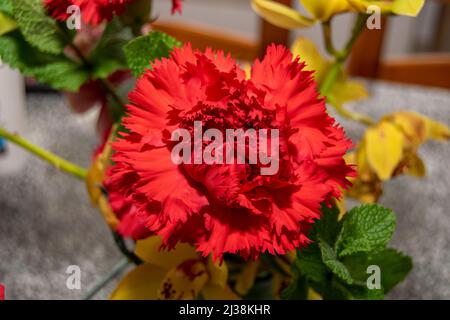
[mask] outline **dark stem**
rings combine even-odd
[[[122,236],[116,232],[113,232],[113,237],[117,246],[124,256],[128,258],[129,261],[137,265],[139,265],[143,263],[143,261],[132,251],[128,249]]]

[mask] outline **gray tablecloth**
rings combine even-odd
[[[111,270],[121,257],[113,242],[111,235],[98,212],[90,207],[83,183],[49,166],[30,155],[22,173],[8,178],[0,177],[0,282],[5,285],[7,299],[69,299],[82,297],[95,282]],[[450,183],[449,163],[450,149],[448,145],[431,141],[420,150],[428,169],[427,177],[421,180],[411,177],[401,177],[388,183],[380,203],[396,211],[398,219],[398,228],[391,245],[411,255],[414,260],[414,269],[406,280],[389,294],[390,299],[450,299],[450,218],[448,210]],[[75,115],[70,113],[61,96],[49,94],[29,94],[28,99],[28,129],[22,134],[32,141],[81,165],[87,166],[97,139],[95,133],[95,114]],[[402,109],[416,110],[450,125],[450,91],[376,82],[367,83],[373,96],[366,101],[348,106],[377,118],[386,113]],[[66,286],[66,270],[69,265],[78,265],[81,269],[81,290],[69,290]],[[356,140],[361,136],[364,126],[340,119],[350,136]],[[115,284],[111,283],[95,298],[106,298]]]

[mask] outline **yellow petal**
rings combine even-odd
[[[0,36],[13,30],[17,28],[17,23],[13,19],[1,12],[0,13]]]
[[[345,75],[341,75],[337,80],[329,94],[333,98],[332,101],[340,105],[353,101],[364,99],[368,97],[368,93],[363,83],[348,80]]]
[[[414,17],[418,15],[423,7],[425,0],[395,0],[392,6],[392,12],[395,14],[399,15],[412,16]]]
[[[316,46],[315,43],[304,37],[299,37],[293,44],[291,48],[294,57],[299,57],[301,61],[306,63],[305,70],[314,71],[314,77],[317,82],[320,83],[330,64],[322,56]]]
[[[179,243],[174,249],[170,250],[164,249],[160,250],[162,242],[160,236],[153,236],[136,242],[135,254],[144,261],[165,269],[170,269],[175,267],[188,260],[198,259],[198,255],[196,252],[194,247],[184,243]]]
[[[161,284],[158,294],[158,298],[166,300],[189,300],[196,299],[199,293],[208,281],[208,274],[204,263],[199,260],[187,260],[178,266],[170,270]]]
[[[286,286],[286,277],[284,277],[280,274],[279,273],[275,273],[273,274],[272,283],[272,295],[274,299],[280,299],[281,292],[283,291]]]
[[[392,10],[393,5],[393,1],[383,1],[351,0],[347,0],[351,8],[356,11],[362,13],[367,13],[367,9],[371,6],[376,6],[380,8],[382,14],[387,14],[391,12]]]
[[[233,292],[229,286],[224,287],[212,284],[207,284],[202,290],[201,292],[203,296],[206,300],[241,300],[241,298],[237,294]]]
[[[365,136],[367,159],[370,165],[381,180],[385,180],[389,179],[402,158],[403,152],[403,142],[404,140],[403,135],[395,125],[387,122],[381,122],[380,124],[367,130]]]
[[[350,8],[347,0],[300,0],[301,3],[310,14],[316,19],[322,21],[328,21],[331,17],[335,15],[349,10]]]
[[[345,197],[343,196],[340,198],[342,199],[336,200],[336,207],[338,208],[339,212],[338,220],[341,220],[344,216],[346,212],[345,199]]]
[[[427,128],[427,138],[445,142],[449,140],[450,138],[450,129],[444,124],[439,122],[423,116],[425,120]]]
[[[157,299],[158,291],[167,271],[157,267],[147,264],[143,264],[138,266],[125,276],[113,292],[109,299],[116,300],[152,300]]]
[[[395,124],[404,134],[408,139],[411,144],[412,148],[417,148],[421,144],[427,139],[427,129],[426,122],[423,116],[415,112],[407,111],[400,111],[384,117],[387,120]]]
[[[253,287],[258,272],[259,266],[259,261],[249,261],[244,267],[241,272],[237,277],[236,280],[235,291],[239,294],[243,296],[247,294],[249,290]]]
[[[209,275],[209,279],[208,284],[218,286],[223,288],[227,286],[228,274],[228,270],[227,266],[225,262],[220,263],[218,262],[214,262],[210,256],[208,259],[207,266],[207,270]]]
[[[259,15],[270,23],[276,26],[287,29],[292,29],[308,27],[313,25],[315,21],[306,17],[302,15],[297,11],[287,6],[273,1],[267,0],[252,0],[251,4],[254,11],[258,13]]]
[[[86,185],[89,196],[93,205],[96,206],[100,197],[102,196],[102,190],[101,192],[102,182],[104,177],[105,169],[106,169],[101,157],[97,157],[92,163],[87,175],[86,180]]]
[[[100,210],[100,211],[104,218],[106,222],[112,230],[116,230],[116,229],[120,222],[117,217],[112,210],[107,198],[105,198],[107,197],[102,195],[99,199],[98,202],[98,206]]]
[[[307,295],[307,300],[323,300],[322,296],[313,289],[309,287]]]
[[[421,178],[419,177],[424,177],[426,173],[426,169],[425,165],[423,161],[417,154],[413,153],[408,153],[405,157],[406,166],[405,171],[406,173]]]

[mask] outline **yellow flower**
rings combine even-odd
[[[178,244],[172,251],[160,250],[162,240],[157,235],[137,242],[135,254],[145,262],[138,266],[125,276],[109,298],[116,300],[143,300],[162,299],[166,300],[183,299],[195,299],[200,295],[209,300],[234,300],[241,298],[229,288],[227,281],[228,277],[228,271],[225,261],[221,264],[213,262],[211,258],[206,259],[199,256],[193,247],[187,244]]]
[[[106,144],[104,149],[101,154],[97,155],[90,167],[86,179],[86,185],[87,189],[91,202],[94,207],[98,207],[103,216],[105,220],[112,230],[116,230],[119,223],[119,221],[113,211],[109,204],[107,197],[104,193],[102,189],[103,188],[102,184],[105,174],[108,164],[109,166],[110,156],[112,151],[111,146],[111,141],[112,137],[111,136]]]
[[[417,153],[419,147],[429,139],[444,141],[450,140],[450,131],[447,126],[415,112],[409,111],[401,111],[384,116],[379,123],[369,128],[365,133],[356,151],[345,156],[348,164],[357,164],[358,177],[352,181],[354,185],[346,194],[363,202],[377,202],[382,192],[382,182],[404,173],[419,177],[423,177],[426,171],[424,163]]]
[[[360,100],[366,98],[368,94],[363,84],[359,82],[349,80],[348,76],[345,71],[341,70],[331,90],[327,95],[328,102],[342,115],[348,118],[353,118],[364,117],[362,115],[348,111],[343,108],[343,104],[351,101]],[[301,61],[306,63],[305,71],[306,70],[314,71],[314,77],[319,87],[321,85],[333,64],[333,62],[325,59],[321,54],[313,42],[305,38],[299,37],[293,44],[291,48],[294,57],[299,56]]]
[[[301,5],[306,9],[310,16],[305,16],[298,11],[287,6],[271,0],[252,0],[252,7],[259,15],[272,24],[285,29],[292,29],[309,27],[318,22],[327,22],[335,15],[346,12],[352,12],[367,13],[370,6],[378,6],[383,14],[391,14],[413,16],[417,16],[424,4],[424,0],[394,0],[388,1],[352,0],[300,0]]]
[[[0,36],[9,32],[17,28],[17,23],[11,18],[7,15],[1,12],[0,13]]]
[[[419,14],[426,0],[386,0],[382,1],[362,0],[346,0],[352,9],[358,12],[363,13],[367,13],[368,8],[371,6],[376,6],[380,8],[382,14],[390,14],[410,16],[416,17]]]

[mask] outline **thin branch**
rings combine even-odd
[[[85,300],[90,300],[112,280],[122,272],[130,263],[130,262],[127,258],[123,258],[122,260],[113,267],[113,269],[97,282],[94,285],[84,296],[82,299]]]
[[[52,153],[34,144],[17,134],[12,133],[0,127],[0,136],[12,142],[51,164],[55,167],[80,179],[85,180],[87,175],[87,170]]]

